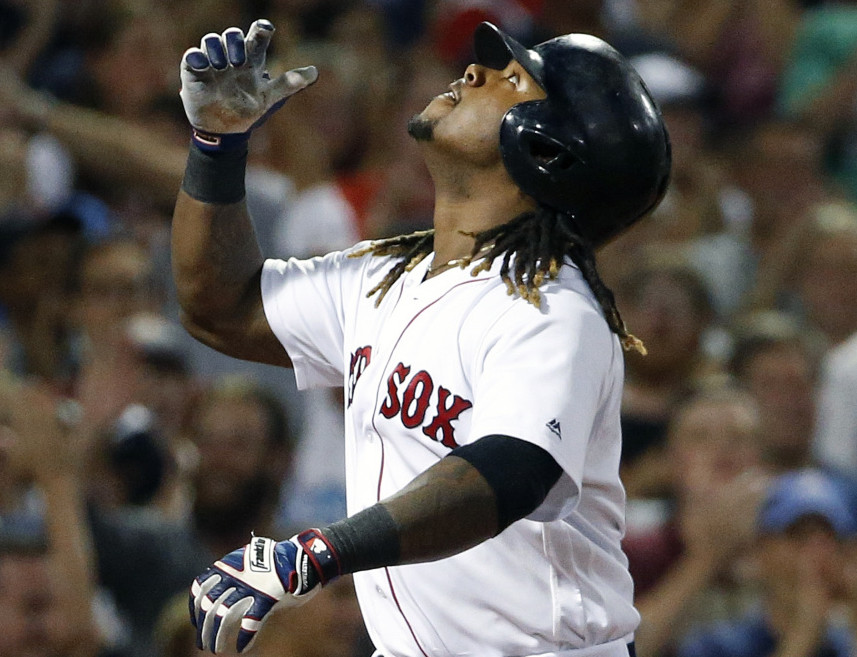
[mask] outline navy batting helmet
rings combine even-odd
[[[476,61],[487,68],[504,69],[513,58],[545,89],[547,99],[520,103],[508,110],[501,124],[500,147],[506,169],[519,187],[542,204],[573,215],[578,231],[596,247],[606,242],[655,208],[665,193],[670,174],[671,156],[669,137],[659,110],[638,74],[616,50],[593,35],[573,34],[557,37],[528,49],[487,21],[477,27],[474,37]]]

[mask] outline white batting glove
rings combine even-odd
[[[197,647],[214,653],[241,652],[251,647],[258,631],[274,608],[296,606],[308,601],[329,580],[324,577],[324,572],[335,568],[336,554],[318,530],[307,530],[287,541],[277,542],[269,538],[253,537],[249,544],[228,554],[195,579],[191,587],[189,602],[191,621],[197,630]]]
[[[246,37],[240,28],[232,27],[220,34],[210,33],[203,37],[199,48],[190,48],[183,54],[180,73],[182,86],[180,94],[187,117],[193,129],[193,139],[204,150],[216,150],[234,148],[246,142],[253,128],[261,124],[291,96],[316,81],[318,73],[314,66],[290,70],[272,80],[265,69],[266,52],[275,28],[268,20],[260,19],[252,24]]]

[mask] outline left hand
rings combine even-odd
[[[254,536],[249,544],[228,554],[195,579],[191,587],[190,602],[191,621],[197,629],[197,648],[218,653],[236,650],[240,653],[251,646],[258,631],[274,608],[297,606],[309,600],[319,589],[322,582],[314,565],[317,555],[310,556],[305,549],[323,552],[327,546],[314,530],[308,530],[288,541],[277,542],[268,538]]]
[[[249,138],[250,131],[283,105],[288,98],[317,80],[317,69],[312,66],[291,70],[271,80],[266,69],[266,52],[275,28],[268,20],[257,20],[251,26],[246,37],[239,28],[229,28],[221,35],[211,33],[203,37],[200,46],[188,49],[183,56],[181,66],[181,97],[188,120],[194,129],[198,145],[214,149],[226,147],[228,141],[221,141],[227,135],[232,135],[232,141]]]

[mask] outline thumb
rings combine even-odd
[[[284,100],[312,84],[318,79],[318,72],[316,66],[309,66],[301,68],[295,69],[288,71],[273,79],[268,83],[269,97],[275,102]]]

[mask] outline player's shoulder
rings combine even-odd
[[[386,275],[395,257],[388,255],[378,255],[373,252],[373,248],[377,242],[370,240],[363,240],[355,244],[351,247],[342,251],[341,257],[347,261],[354,263],[354,266],[361,268],[366,275],[370,277]]]
[[[573,334],[587,344],[609,351],[614,337],[605,319],[603,310],[577,267],[572,265],[562,267],[556,279],[544,282],[539,288],[539,304],[534,303],[524,298],[516,291],[510,294],[507,285],[498,277],[473,306],[467,321],[468,331],[490,341],[490,336],[513,335],[524,336],[534,334],[557,336]]]
[[[390,261],[389,256],[375,256],[371,250],[373,243],[367,240],[359,242],[349,247],[343,249],[330,251],[324,254],[310,257],[270,258],[268,267],[279,270],[286,270],[293,268],[311,270],[319,270],[354,271],[363,274],[369,274],[377,272],[386,268]]]
[[[498,278],[485,298],[485,303],[494,306],[496,315],[508,313],[528,322],[539,318],[543,321],[566,321],[571,317],[588,316],[603,317],[603,312],[594,294],[577,266],[568,261],[560,269],[556,278],[544,281],[538,290],[540,302],[536,304],[524,299],[516,289],[511,293],[506,283]]]

